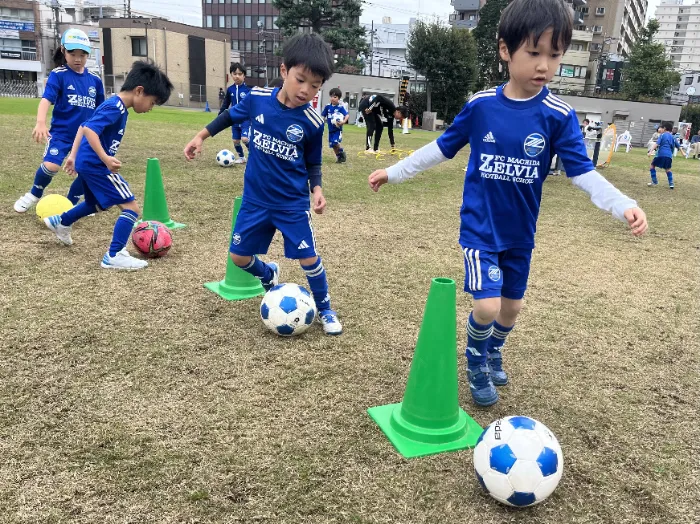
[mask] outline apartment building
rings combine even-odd
[[[700,0],[662,0],[655,13],[655,18],[659,21],[660,27],[655,40],[664,44],[675,68],[679,71],[685,73],[689,72],[700,71]]]
[[[581,14],[581,22],[575,25],[575,29],[593,33],[591,45],[591,61],[597,61],[603,55],[617,54],[623,56],[628,56],[631,49],[645,23],[648,0],[587,0],[584,5],[578,5],[574,8]]]

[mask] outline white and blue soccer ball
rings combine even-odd
[[[260,308],[261,317],[266,327],[278,335],[287,336],[297,335],[306,331],[313,322],[317,313],[317,309],[314,299],[308,290],[296,284],[286,283],[273,286],[264,296]]]
[[[495,421],[488,426],[479,438],[474,449],[474,466],[477,478],[481,485],[493,498],[506,505],[520,507],[532,506],[545,500],[556,488],[562,476],[563,470],[563,454],[557,439],[545,425],[532,418],[521,416],[509,416]]]
[[[344,116],[342,114],[338,113],[334,113],[331,118],[331,122],[335,125],[337,126],[338,124],[344,120]]]
[[[229,167],[233,165],[235,158],[233,154],[230,150],[225,149],[218,152],[216,158],[217,163],[223,167]]]

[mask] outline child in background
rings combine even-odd
[[[336,155],[337,163],[342,163],[346,161],[347,157],[341,145],[342,139],[342,126],[348,121],[349,115],[347,111],[340,102],[340,98],[343,94],[339,88],[332,88],[330,91],[330,103],[323,108],[321,116],[327,118],[329,137],[329,147],[333,149]]]
[[[657,153],[650,166],[651,181],[647,185],[651,187],[657,186],[658,182],[656,172],[657,167],[665,170],[666,172],[669,185],[669,189],[674,189],[675,186],[671,169],[674,149],[680,149],[681,147],[677,139],[669,132],[673,127],[672,122],[663,122],[660,128],[661,134],[658,139],[656,144],[651,147],[648,153],[649,157],[658,148]]]
[[[33,187],[15,202],[14,210],[19,213],[24,213],[38,202],[70,151],[80,125],[91,117],[96,109],[104,100],[104,89],[100,76],[87,70],[85,66],[91,50],[90,42],[85,32],[75,29],[68,29],[62,35],[61,44],[54,57],[57,66],[50,74],[38,109],[37,122],[31,136],[37,143],[46,142],[43,161],[35,174]],[[83,193],[82,182],[76,178],[70,187],[67,197],[75,205]],[[46,126],[46,116],[50,105],[54,105],[50,131]]]
[[[147,113],[156,104],[162,105],[169,97],[173,87],[167,76],[151,62],[139,61],[134,63],[119,93],[99,106],[92,117],[80,128],[65,167],[67,172],[78,175],[85,188],[85,201],[65,213],[45,218],[44,222],[56,235],[61,242],[67,245],[72,245],[71,231],[73,223],[85,216],[117,206],[122,210],[114,226],[112,241],[108,250],[102,258],[101,267],[109,269],[141,269],[148,265],[146,261],[132,257],[125,248],[134,226],[140,215],[140,210],[126,181],[119,173],[121,162],[115,158],[125,133],[129,109],[133,108],[136,113]]]
[[[245,84],[246,70],[240,63],[236,62],[231,64],[230,69],[230,73],[232,77],[233,83],[227,90],[225,97],[220,109],[219,114],[223,113],[243,100],[249,95],[251,88]],[[245,122],[231,126],[232,136],[235,151],[238,153],[238,157],[233,162],[237,164],[242,164],[246,162],[241,142],[249,149],[249,144],[250,122]]]

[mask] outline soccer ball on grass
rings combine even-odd
[[[218,164],[222,167],[231,167],[234,163],[234,154],[229,150],[225,149],[217,152],[216,160]]]
[[[264,296],[260,308],[261,317],[265,326],[278,335],[287,336],[297,335],[306,331],[313,322],[317,312],[316,305],[312,296],[306,289],[296,284],[286,283],[274,286]]]

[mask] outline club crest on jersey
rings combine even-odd
[[[56,156],[59,154],[59,150],[58,149],[54,147],[55,148],[51,148],[49,151],[51,155]]]
[[[286,131],[286,135],[289,140],[294,143],[301,141],[303,138],[304,134],[303,130],[301,126],[297,124],[293,124],[288,127]]]
[[[488,270],[488,275],[489,279],[495,282],[499,282],[501,274],[500,269],[500,268],[494,265],[491,265]]]
[[[537,133],[533,133],[528,135],[524,142],[524,150],[526,154],[530,157],[536,157],[541,154],[544,150],[546,144],[546,140],[541,134]]]
[[[89,96],[94,97],[96,96],[96,90],[94,86],[90,86],[88,91],[89,95]]]

